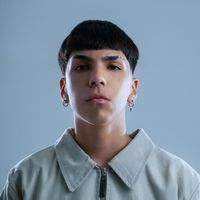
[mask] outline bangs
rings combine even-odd
[[[92,26],[90,22],[81,24],[72,31],[68,39],[68,44],[66,44],[68,47],[68,52],[66,56],[68,57],[72,52],[77,50],[92,49],[109,49],[120,50],[124,53],[127,58],[128,59],[129,59],[130,49],[130,43],[132,43],[132,39],[126,37],[128,36],[120,29],[115,25],[109,22],[103,24],[100,20],[99,22],[94,22]]]
[[[129,37],[126,33],[113,23],[107,21],[93,20],[89,20],[81,23],[72,30],[72,31],[63,42],[60,49],[59,56],[59,65],[63,67],[67,63],[71,53],[75,51],[81,50],[102,49],[106,49],[121,50],[124,54],[132,67],[136,65],[139,53],[137,47]]]

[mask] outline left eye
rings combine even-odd
[[[86,65],[79,65],[75,67],[75,70],[79,70],[77,71],[83,70],[87,70],[88,68],[88,66]]]
[[[117,70],[121,70],[121,68],[116,65],[109,65],[109,69],[116,71]]]

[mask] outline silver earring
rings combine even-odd
[[[132,103],[128,104],[129,110],[131,112],[132,112],[134,105],[135,105],[133,101]]]
[[[63,100],[62,103],[64,107],[67,107],[69,104],[70,103],[66,101],[68,100]]]

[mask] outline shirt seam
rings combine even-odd
[[[99,199],[100,186],[99,188],[100,182],[100,178],[101,174],[100,176],[100,171],[98,168],[97,171],[98,175],[96,188],[97,194],[96,193],[97,200]]]
[[[15,198],[17,196],[17,192],[16,191],[13,187],[12,184],[9,184],[8,187],[9,192],[11,192],[13,196],[14,194]]]
[[[110,172],[109,174],[109,169],[108,167],[107,174],[107,194],[106,199],[110,199],[111,185],[109,180],[109,176]]]
[[[188,199],[191,200],[192,200],[192,199],[196,193],[200,185],[200,182],[198,182],[198,183],[191,195],[192,196]]]
[[[13,173],[14,168],[13,168],[8,178],[8,191],[12,193],[12,195],[15,195],[15,197],[18,196],[18,193],[13,185],[14,182],[16,185],[16,181],[14,177],[15,175],[16,177],[16,173],[21,173],[19,172],[21,171],[17,170],[14,172]],[[22,191],[23,189],[22,187],[21,189],[22,185],[20,188]]]

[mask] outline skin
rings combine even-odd
[[[109,161],[131,141],[131,140],[126,131],[125,110],[126,105],[135,102],[137,94],[139,80],[132,77],[132,74],[130,66],[124,54],[120,50],[104,49],[99,50],[85,50],[73,52],[68,60],[65,77],[60,79],[60,92],[62,100],[69,102],[72,108],[74,117],[74,137],[76,141],[85,152],[100,166],[106,166]],[[94,99],[86,101],[95,94],[100,94],[105,96],[110,100],[100,99]]]

